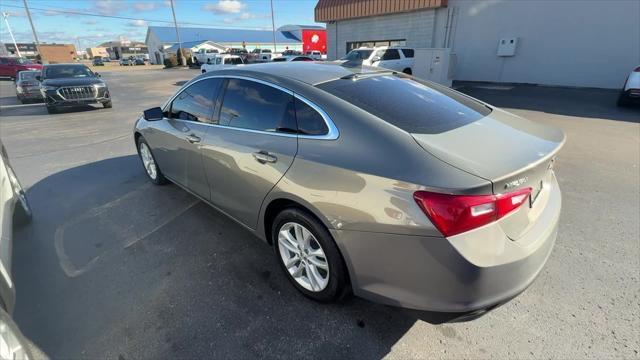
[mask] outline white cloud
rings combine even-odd
[[[254,19],[263,19],[270,18],[270,15],[266,14],[256,14],[248,12],[243,12],[243,13],[237,16],[230,18],[224,18],[223,21],[224,23],[229,24],[235,23],[241,21],[249,20]]]
[[[157,0],[153,2],[139,2],[133,3],[133,7],[135,10],[142,11],[150,11],[164,7],[169,7],[170,5],[170,1],[157,1]]]
[[[238,0],[220,0],[214,4],[207,4],[203,6],[203,10],[212,12],[216,14],[234,14],[239,13],[247,7],[247,5]]]
[[[145,27],[148,25],[146,21],[144,20],[132,20],[127,23],[127,26],[132,27]]]
[[[123,11],[127,5],[127,3],[123,1],[111,0],[95,0],[94,5],[92,10],[100,14],[105,15],[114,15]]]
[[[85,20],[81,22],[84,24],[89,25],[94,25],[98,23],[96,20]]]
[[[26,13],[23,11],[7,11],[5,12],[9,14],[9,17],[26,17]]]

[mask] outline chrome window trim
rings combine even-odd
[[[274,135],[272,136],[293,137],[301,139],[326,140],[335,140],[339,138],[339,130],[326,112],[320,107],[311,101],[287,88],[259,79],[238,75],[215,75],[211,76],[207,76],[189,83],[188,83],[168,100],[163,106],[163,111],[166,111],[168,106],[185,90],[192,85],[196,83],[208,79],[217,78],[230,79],[228,78],[240,79],[255,82],[275,88],[286,93],[303,102],[311,107],[320,114],[328,128],[328,132],[323,135],[308,135],[292,134],[264,131],[223,125],[198,122],[200,124],[218,128],[222,128],[248,132],[252,133]],[[174,120],[189,121],[181,119],[171,119]]]

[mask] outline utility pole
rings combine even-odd
[[[270,0],[271,12],[272,25],[273,41],[273,49],[274,55],[276,52],[276,34],[274,17],[273,2],[273,0]]]
[[[183,55],[183,51],[181,42],[178,28],[177,23],[174,7],[174,3],[173,0],[170,0],[171,8],[173,16],[174,24],[178,43],[179,49],[179,54],[181,62],[183,66],[186,66],[186,60]]]
[[[13,42],[16,50],[19,57],[22,57],[15,39],[8,21],[9,13],[5,12],[3,12],[3,16],[6,24],[7,26],[8,31]]]
[[[41,63],[44,63],[44,58],[41,53],[40,50],[39,46],[39,42],[33,21],[30,12],[27,2],[27,0],[23,0],[24,5],[27,16],[32,30],[36,48]]]
[[[27,2],[27,0],[23,0],[24,5],[26,12],[33,34],[36,46],[40,45],[39,44],[39,42],[35,28],[30,12]]]

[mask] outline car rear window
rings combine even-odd
[[[479,102],[439,85],[425,82],[400,75],[378,75],[375,76],[351,79],[341,79],[321,84],[318,87],[380,118],[385,121],[410,133],[435,134],[451,130],[471,123],[491,113],[491,109]]]

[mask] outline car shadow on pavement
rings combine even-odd
[[[574,88],[526,85],[493,84],[470,82],[457,82],[453,85],[457,90],[495,106],[507,109],[515,109],[530,110],[568,116],[604,119],[640,123],[640,106],[618,107],[616,103],[620,92],[619,90],[588,88]]]
[[[451,315],[410,312],[353,298],[334,304],[318,304],[298,293],[281,272],[271,248],[233,221],[174,185],[154,186],[146,178],[137,156],[131,155],[80,165],[47,177],[28,188],[27,195],[34,211],[33,223],[15,232],[13,269],[18,297],[15,317],[23,332],[53,358],[201,358],[205,357],[262,358],[382,358],[419,319],[438,324],[452,320]]]
[[[37,103],[21,104],[20,106],[10,107],[4,107],[0,108],[0,115],[4,117],[14,116],[37,115],[45,115],[54,117],[57,116],[63,116],[67,114],[93,111],[103,109],[102,105],[82,105],[70,107],[65,107],[60,109],[55,113],[49,115],[43,102],[35,102]]]

